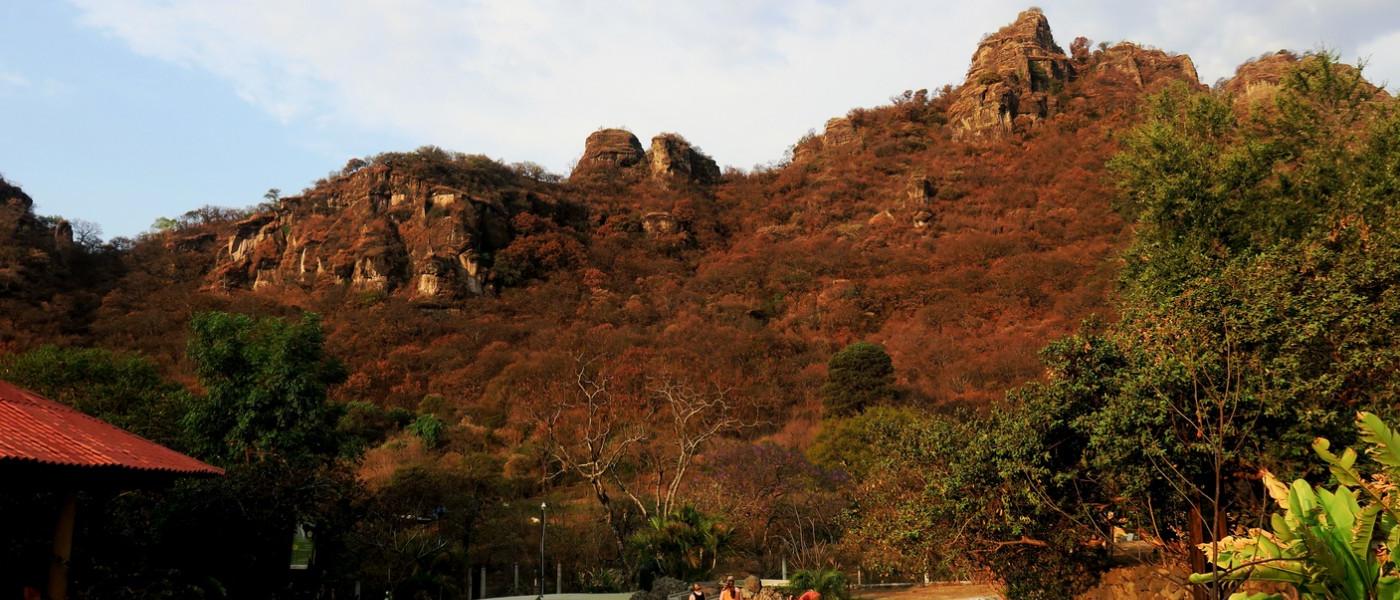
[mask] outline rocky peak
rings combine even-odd
[[[1289,50],[1281,50],[1244,63],[1238,67],[1234,76],[1223,84],[1223,90],[1239,103],[1248,104],[1271,97],[1285,75],[1299,64],[1299,56]]]
[[[1180,54],[1171,54],[1158,49],[1145,47],[1129,42],[1121,42],[1105,49],[1103,53],[1097,57],[1092,69],[1095,76],[1117,76],[1139,88],[1148,88],[1158,81],[1177,80],[1193,85],[1199,85],[1199,78],[1193,62],[1188,55]]]
[[[648,176],[654,180],[665,183],[680,181],[705,184],[718,182],[722,173],[715,161],[690,144],[684,137],[674,133],[663,133],[653,137],[650,149],[644,151],[637,137],[625,129],[601,129],[591,134],[586,140],[584,153],[571,174],[571,180],[586,180],[628,175],[633,182]]]
[[[1313,54],[1299,55],[1289,50],[1280,50],[1244,63],[1237,68],[1235,75],[1221,85],[1222,90],[1233,99],[1238,108],[1249,108],[1270,103],[1286,76],[1295,69],[1312,65],[1314,61],[1323,60],[1320,56]],[[1362,91],[1382,97],[1388,97],[1384,90],[1375,86],[1363,78],[1355,66],[1343,63],[1333,63],[1331,67],[1333,74],[1348,78],[1359,78]]]
[[[628,130],[612,128],[598,130],[589,135],[585,143],[584,153],[573,170],[571,177],[590,177],[623,171],[641,163],[647,156],[638,138]]]
[[[680,180],[703,184],[716,183],[722,174],[716,162],[693,146],[680,135],[672,133],[664,133],[653,137],[648,155],[651,178],[666,181]]]
[[[0,208],[11,208],[20,211],[27,211],[31,208],[33,203],[31,198],[18,187],[11,184],[2,178],[0,178]]]
[[[481,258],[502,248],[514,237],[510,218],[540,200],[523,180],[498,163],[479,157],[406,154],[332,178],[300,196],[283,199],[277,209],[254,214],[229,226],[210,284],[212,289],[303,290],[340,286],[371,294],[403,294],[421,304],[442,304],[485,291],[489,281]]]
[[[958,136],[1008,132],[1018,126],[1031,124],[1050,115],[1058,109],[1055,91],[1073,76],[1073,64],[1055,42],[1045,15],[1039,9],[1033,8],[1020,13],[1015,22],[984,38],[973,56],[966,80],[949,109],[949,120]]]

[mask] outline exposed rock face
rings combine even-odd
[[[682,226],[679,220],[675,216],[668,212],[652,212],[643,216],[642,223],[643,230],[648,236],[653,237],[675,234],[682,231]]]
[[[376,164],[319,187],[306,196],[285,199],[277,210],[261,213],[234,224],[211,277],[212,288],[266,290],[307,289],[344,284],[357,291],[380,294],[405,293],[415,301],[427,304],[445,303],[485,291],[487,274],[478,257],[506,246],[512,238],[510,219],[513,213],[530,200],[527,192],[507,187],[468,191],[428,182],[387,166]]]
[[[664,133],[654,137],[649,150],[644,151],[638,139],[630,132],[620,129],[603,129],[593,133],[586,140],[584,153],[571,174],[571,179],[584,180],[628,176],[634,181],[646,176],[664,183],[683,182],[710,184],[718,182],[721,176],[720,169],[714,160],[700,151],[678,134]]]
[[[646,154],[637,137],[627,130],[619,129],[601,129],[589,135],[586,141],[583,155],[573,170],[571,177],[592,177],[622,171],[639,164],[646,158]]]
[[[1244,63],[1238,67],[1234,76],[1223,84],[1222,88],[1224,92],[1232,97],[1237,108],[1245,108],[1269,104],[1287,75],[1296,68],[1304,67],[1321,58],[1314,55],[1300,56],[1290,51],[1281,50],[1275,53]],[[1333,73],[1343,77],[1356,78],[1362,77],[1354,66],[1342,63],[1336,63],[1332,65]],[[1359,82],[1365,92],[1375,94],[1379,97],[1387,97],[1386,92],[1363,79]]]
[[[1199,78],[1195,67],[1189,56],[1170,54],[1158,49],[1146,48],[1130,42],[1122,42],[1106,49],[1099,57],[1093,68],[1094,75],[1100,77],[1117,77],[1129,82],[1139,88],[1148,88],[1159,82],[1173,80],[1183,81],[1193,85],[1199,85]]]
[[[1029,125],[1052,114],[1058,107],[1054,92],[1074,75],[1071,62],[1054,40],[1047,19],[1040,10],[1032,8],[1019,14],[1016,21],[984,39],[975,53],[966,80],[948,110],[949,122],[958,136],[1004,133],[1022,125]]]
[[[827,120],[822,135],[810,136],[799,141],[792,149],[793,155],[792,160],[796,163],[806,162],[825,152],[855,149],[860,147],[861,138],[856,126],[851,119],[844,117],[838,117]]]
[[[1248,105],[1272,97],[1284,75],[1299,65],[1299,57],[1291,51],[1281,50],[1273,54],[1244,63],[1238,67],[1234,76],[1223,84],[1223,90],[1235,99],[1236,103]]]
[[[63,280],[68,274],[67,259],[74,249],[71,228],[67,221],[60,220],[51,228],[32,213],[33,200],[18,187],[0,179],[0,298],[31,298],[43,295],[44,291],[63,285]]]
[[[654,136],[648,155],[651,177],[665,181],[681,180],[704,184],[711,184],[719,181],[721,174],[719,167],[713,159],[699,151],[678,134],[666,133]]]
[[[932,179],[926,175],[921,173],[917,173],[911,176],[906,193],[907,198],[910,203],[917,207],[923,207],[929,205],[933,200],[937,193],[937,188]]]
[[[0,209],[9,209],[13,211],[25,211],[30,209],[33,203],[32,199],[18,187],[10,184],[4,180],[0,178]]]
[[[928,210],[919,210],[912,216],[912,224],[915,229],[922,229],[928,227],[935,219],[935,214]]]

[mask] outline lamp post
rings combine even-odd
[[[540,520],[541,526],[540,551],[539,572],[539,594],[538,599],[543,600],[545,592],[545,579],[546,575],[545,566],[545,542],[547,519],[547,503],[542,502],[540,506],[541,512],[541,516]]]

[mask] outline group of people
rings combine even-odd
[[[821,600],[823,595],[819,592],[810,588],[797,597],[784,594],[773,588],[764,588],[762,580],[755,576],[746,577],[742,588],[736,586],[735,577],[727,576],[722,583],[719,600]],[[689,600],[707,600],[701,584],[697,582],[692,584]]]

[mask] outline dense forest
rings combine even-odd
[[[1394,421],[1400,357],[1400,119],[1394,99],[1327,53],[1264,55],[1214,87],[1200,84],[1187,58],[1127,43],[1058,47],[1038,9],[986,38],[963,85],[900,93],[886,106],[855,110],[797,142],[784,160],[750,170],[724,169],[676,134],[658,135],[647,150],[627,131],[600,129],[567,179],[535,166],[430,148],[355,159],[298,194],[243,209],[205,208],[162,221],[136,239],[100,240],[84,222],[37,216],[21,189],[0,180],[0,376],[228,470],[226,477],[151,490],[87,494],[100,516],[80,523],[75,592],[85,598],[329,597],[361,586],[369,596],[478,598],[469,582],[486,568],[488,597],[513,592],[512,569],[538,571],[540,503],[548,504],[548,566],[563,565],[568,591],[645,590],[662,576],[691,581],[729,572],[776,576],[780,569],[861,572],[890,580],[973,579],[999,582],[1011,598],[1067,598],[1091,588],[1113,564],[1124,532],[1152,542],[1155,559],[1207,571],[1206,545],[1269,523],[1271,478],[1325,481],[1332,474],[1309,448],[1316,437],[1356,446],[1358,410]],[[317,554],[309,571],[286,570],[295,529],[311,530]],[[0,497],[0,518],[11,522],[52,500],[43,494]],[[48,532],[15,528],[0,556],[31,556]],[[1203,585],[1223,599],[1235,584],[1223,577]],[[4,577],[22,578],[23,560],[12,559]]]

